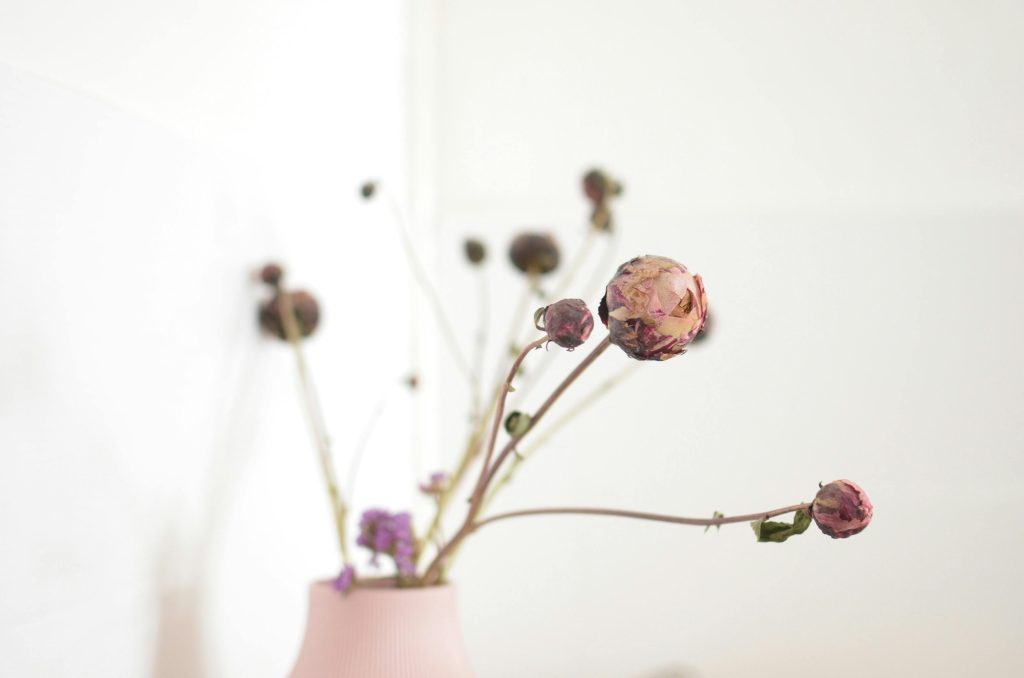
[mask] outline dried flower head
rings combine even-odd
[[[428,481],[419,485],[420,491],[425,494],[434,496],[439,495],[447,490],[450,478],[448,473],[442,471],[430,474]]]
[[[811,514],[816,524],[823,533],[833,538],[846,538],[862,531],[872,520],[873,506],[863,489],[850,480],[836,480],[821,487],[812,503]]]
[[[560,256],[558,247],[551,235],[535,233],[524,233],[519,235],[512,241],[509,252],[510,259],[516,268],[524,273],[545,274],[550,272],[558,267]]]
[[[622,191],[622,187],[620,183],[608,176],[603,170],[594,168],[584,174],[582,181],[583,189],[585,195],[589,201],[595,205],[600,205],[605,203],[609,197],[620,195]]]
[[[609,283],[599,308],[599,315],[610,331],[610,340],[632,358],[640,360],[664,360],[681,354],[703,326],[707,312],[707,300],[700,276],[689,272],[682,264],[664,257],[646,255],[635,258],[622,265]]]
[[[506,418],[504,422],[504,427],[506,431],[511,437],[516,438],[524,436],[530,429],[532,425],[532,417],[524,412],[518,411],[512,411]]]
[[[332,588],[337,591],[343,594],[347,593],[353,585],[355,580],[355,568],[351,565],[345,565],[341,570],[337,577],[331,581]]]
[[[394,514],[382,509],[369,509],[363,513],[360,523],[360,532],[355,543],[369,549],[373,552],[372,564],[377,565],[379,556],[383,554],[392,557],[399,574],[407,577],[415,574],[415,541],[412,530],[411,517],[408,511]]]
[[[279,265],[275,263],[268,263],[261,268],[259,275],[261,281],[267,284],[275,287],[279,285],[283,276],[283,268]]]
[[[377,189],[377,185],[375,181],[370,180],[363,183],[360,188],[360,194],[363,199],[370,200],[375,194]]]
[[[476,265],[480,264],[486,259],[486,249],[484,244],[476,239],[470,238],[465,240],[464,245],[464,250],[466,258],[471,264]]]
[[[582,299],[563,299],[539,310],[535,313],[535,323],[538,329],[546,331],[550,340],[562,347],[571,350],[581,345],[589,338],[594,326],[593,316]]]
[[[260,305],[258,317],[261,327],[267,332],[283,340],[287,340],[287,336],[283,322],[282,311],[281,294],[289,294],[300,334],[303,338],[312,335],[318,326],[320,318],[319,304],[311,294],[302,290],[293,292],[278,292],[269,300]]]

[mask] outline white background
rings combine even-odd
[[[613,262],[647,251],[677,258],[704,275],[716,322],[708,342],[667,364],[646,364],[527,465],[496,508],[585,503],[694,515],[752,511],[811,498],[818,481],[848,476],[865,486],[876,505],[876,520],[864,534],[842,543],[811,532],[782,546],[756,544],[744,525],[714,533],[626,522],[562,518],[496,525],[473,538],[456,566],[467,645],[481,676],[1019,675],[1022,671],[1021,512],[1024,305],[1020,288],[1024,171],[1022,10],[1017,3],[490,2],[384,3],[66,3],[4,0],[0,7],[0,228],[2,337],[0,427],[6,470],[0,477],[0,668],[6,676],[277,676],[286,672],[301,633],[304,583],[333,568],[329,527],[285,349],[257,337],[250,321],[260,290],[247,276],[267,256],[282,258],[325,302],[325,327],[309,347],[339,451],[351,450],[377,403],[386,398],[385,420],[421,424],[381,426],[373,438],[357,504],[408,502],[412,455],[457,449],[467,399],[446,356],[438,362],[410,353],[406,333],[428,334],[430,319],[409,313],[408,285],[385,207],[358,203],[353,188],[367,175],[384,177],[402,194],[410,171],[420,236],[436,248],[443,289],[470,344],[476,281],[458,265],[458,242],[470,231],[489,241],[492,336],[502,336],[520,288],[500,250],[524,224],[553,230],[569,252],[585,233],[578,176],[596,162],[624,179]],[[420,361],[429,394],[443,382],[435,436],[429,399],[417,412],[396,383]],[[565,407],[627,362],[613,350],[566,397]],[[553,377],[583,357],[579,352],[549,359]],[[570,294],[597,297],[586,269]],[[523,389],[521,406],[534,405],[544,392]]]

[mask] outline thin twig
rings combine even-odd
[[[736,523],[758,521],[793,512],[810,509],[811,503],[802,503],[769,511],[728,517],[720,516],[708,519],[681,517],[669,515],[639,512],[624,510],[600,508],[568,507],[528,509],[497,514],[475,522],[472,528],[474,531],[488,524],[516,517],[562,514],[610,516],[704,527]]]

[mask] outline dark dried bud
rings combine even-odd
[[[560,256],[557,244],[550,235],[535,233],[524,233],[519,235],[512,241],[509,252],[510,259],[516,268],[525,273],[546,274],[557,268]]]
[[[259,309],[259,323],[264,330],[282,340],[287,340],[287,336],[283,322],[281,298],[282,294],[289,294],[301,337],[307,337],[313,334],[318,325],[320,317],[319,305],[315,298],[307,292],[302,290],[289,293],[278,292],[270,300],[263,303]]]
[[[846,538],[862,531],[870,523],[873,513],[873,506],[863,489],[850,480],[837,480],[821,487],[812,504],[811,513],[815,523],[823,533],[833,538]]]
[[[279,284],[283,276],[283,270],[281,266],[275,263],[268,263],[261,268],[259,276],[262,282],[275,287]]]
[[[506,417],[504,424],[505,430],[511,437],[516,438],[522,437],[530,428],[532,424],[532,417],[525,413],[518,411],[514,411]]]
[[[591,225],[595,230],[603,232],[611,232],[613,224],[612,212],[606,204],[602,203],[595,206],[591,214]]]
[[[474,265],[482,263],[485,259],[486,255],[486,248],[482,242],[472,238],[468,238],[464,244],[464,249],[465,255],[469,262]]]
[[[375,195],[377,188],[376,182],[372,181],[365,181],[360,188],[360,194],[362,198],[366,199],[370,199]]]
[[[414,391],[418,389],[419,385],[419,379],[418,375],[414,374],[409,374],[405,380],[405,384],[409,389]]]
[[[610,178],[606,173],[599,169],[592,169],[585,174],[582,181],[584,193],[588,200],[595,205],[600,205],[605,203],[609,197],[619,195],[622,191],[622,187],[620,183]]]
[[[547,332],[548,338],[559,346],[571,350],[581,345],[589,338],[594,326],[593,316],[582,299],[563,299],[542,309],[538,310],[534,320],[543,320],[543,326],[537,324],[538,328]]]

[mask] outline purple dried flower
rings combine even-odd
[[[708,304],[701,277],[688,271],[685,266],[671,259],[650,255],[635,258],[622,265],[608,285],[598,313],[609,329],[611,342],[619,347],[630,357],[640,360],[664,360],[681,354],[701,329],[706,319]]]
[[[332,582],[332,587],[337,591],[343,594],[347,593],[351,588],[355,580],[355,571],[353,565],[345,565],[342,569],[339,574]]]
[[[594,324],[593,316],[582,299],[563,299],[537,311],[536,318],[543,317],[543,326],[538,325],[538,329],[546,331],[549,339],[559,346],[571,350],[579,346],[587,340],[593,330]]]
[[[821,487],[812,504],[811,514],[816,524],[823,533],[833,538],[846,538],[862,531],[870,523],[873,513],[873,505],[862,488],[848,480],[837,480]]]
[[[444,471],[430,474],[428,482],[419,484],[419,488],[422,493],[429,495],[440,495],[447,489],[449,480],[449,475]]]
[[[408,577],[415,574],[415,541],[412,530],[411,515],[407,512],[394,514],[382,509],[370,509],[365,511],[360,522],[360,533],[356,541],[358,545],[368,548],[373,552],[372,564],[378,565],[378,557],[382,554],[392,557],[400,575]]]

